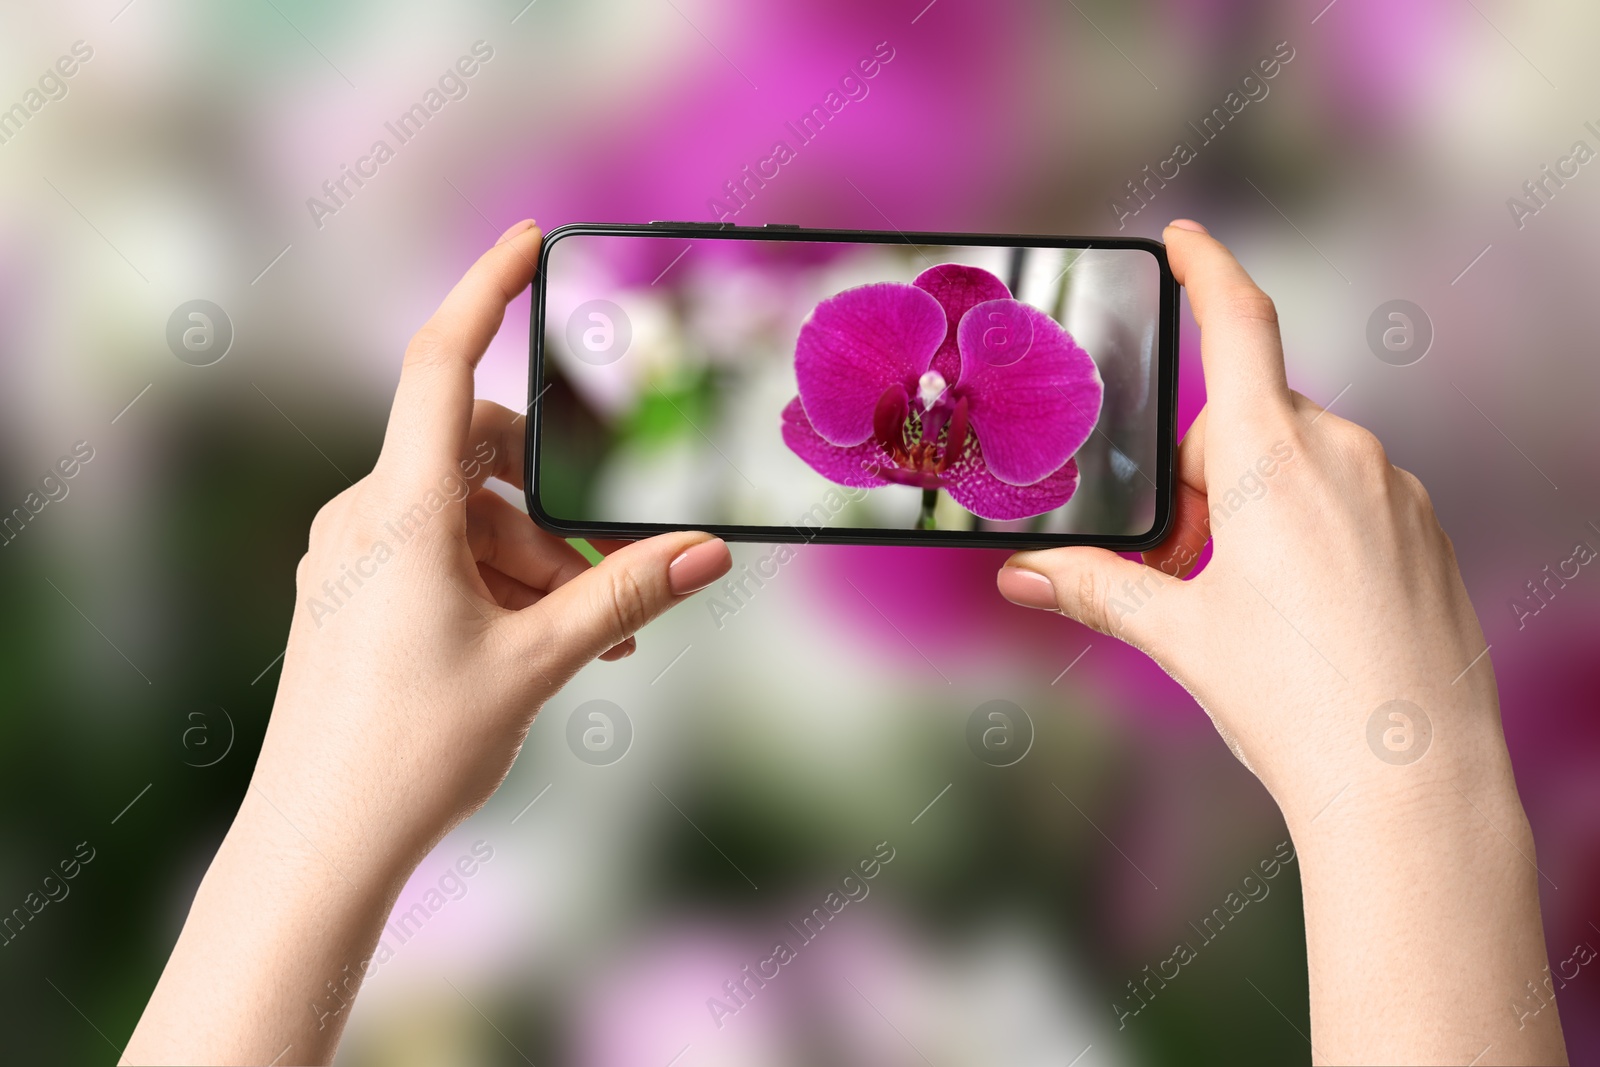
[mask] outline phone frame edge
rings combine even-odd
[[[1083,545],[1123,552],[1147,551],[1164,542],[1175,520],[1176,409],[1178,382],[1180,292],[1161,242],[1147,238],[1078,237],[1058,235],[952,233],[744,226],[715,223],[654,222],[642,224],[568,223],[544,235],[533,280],[529,335],[529,382],[523,487],[528,513],[540,527],[565,538],[634,539],[677,530],[698,529],[732,542],[998,548],[1015,551]],[[1160,274],[1160,308],[1156,358],[1158,374],[1157,401],[1156,511],[1150,531],[1137,535],[986,533],[968,531],[856,529],[796,526],[747,526],[593,522],[575,523],[553,518],[542,509],[537,496],[539,431],[541,423],[545,305],[544,279],[550,249],[561,239],[574,235],[776,240],[876,244],[945,245],[987,245],[999,247],[1136,248],[1153,254]]]

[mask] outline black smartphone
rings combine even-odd
[[[568,537],[632,538],[689,527],[740,541],[1004,547],[1095,545],[1133,552],[1162,541],[1173,513],[1178,292],[1162,244],[1146,239],[886,232],[659,222],[645,225],[566,225],[545,236],[538,266],[530,334],[530,385],[525,487],[529,513],[542,527]]]

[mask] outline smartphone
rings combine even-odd
[[[564,537],[632,538],[692,527],[736,541],[965,546],[1019,548],[1083,544],[1137,552],[1162,542],[1173,515],[1178,290],[1161,243],[1145,239],[889,232],[657,222],[639,225],[566,225],[545,236],[538,265],[531,328],[525,492],[530,516]]]

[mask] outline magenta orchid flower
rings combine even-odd
[[[816,471],[837,484],[855,487],[907,485],[927,490],[943,489],[972,514],[994,520],[1020,519],[1050,512],[1070,499],[1078,485],[1078,469],[1073,457],[1094,429],[1103,402],[1103,382],[1092,359],[1056,321],[1038,309],[1014,299],[1002,280],[977,267],[946,263],[921,273],[913,284],[877,283],[849,289],[821,302],[802,325],[795,350],[799,395],[783,410],[783,438],[792,451]]]

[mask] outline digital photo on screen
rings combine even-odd
[[[912,244],[577,232],[553,235],[545,256],[542,348],[532,383],[539,404],[534,483],[536,509],[558,524],[644,524],[866,531],[947,531],[986,535],[1136,537],[1153,532],[1161,496],[1161,265],[1151,248]]]

